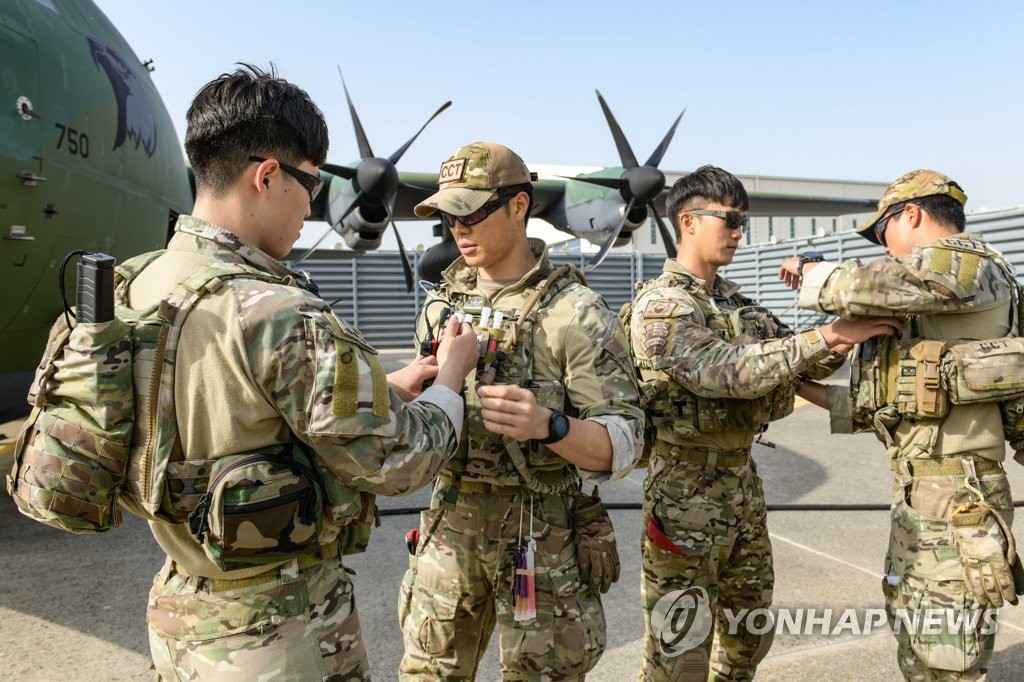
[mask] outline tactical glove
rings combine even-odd
[[[573,515],[578,557],[578,562],[581,579],[589,584],[593,590],[606,593],[612,584],[618,580],[620,572],[620,565],[612,523],[602,502],[599,497],[581,495],[576,498],[576,504]]]
[[[1012,570],[1014,563],[1018,561],[1013,534],[999,513],[986,504],[972,502],[960,506],[952,513],[951,520],[957,545],[960,554],[966,583],[981,606],[1001,607],[1006,602],[1016,605],[1017,599]]]

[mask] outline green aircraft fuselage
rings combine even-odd
[[[135,254],[163,246],[176,215],[189,212],[193,201],[185,163],[172,122],[145,68],[117,30],[93,3],[83,0],[3,0],[0,11],[0,289],[0,413],[24,404],[25,389],[41,354],[49,327],[62,308],[57,272],[64,254],[77,249],[110,253],[120,262]],[[74,267],[68,268],[67,299],[73,303]]]

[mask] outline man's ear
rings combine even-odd
[[[251,185],[258,193],[263,194],[269,190],[270,183],[270,179],[274,174],[278,172],[278,165],[276,160],[272,159],[267,160],[259,163],[253,167],[252,176],[247,178],[247,183],[251,183]]]
[[[919,205],[911,203],[904,206],[904,213],[906,213],[912,229],[916,229],[920,226],[923,216],[923,212]]]
[[[518,217],[521,215],[525,218],[529,218],[526,214],[529,208],[530,198],[525,192],[519,192],[514,199],[512,203],[514,204],[514,217]]]

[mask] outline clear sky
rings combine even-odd
[[[446,99],[455,103],[428,128],[400,162],[399,170],[431,172],[458,146],[476,139],[499,141],[518,151],[529,164],[619,165],[617,152],[593,92],[600,88],[641,162],[649,156],[681,109],[688,110],[660,167],[685,171],[709,162],[738,173],[888,182],[909,169],[924,167],[943,171],[965,186],[969,211],[1024,204],[1024,86],[1024,4],[1009,1],[855,2],[599,2],[408,2],[167,0],[96,0],[141,58],[155,60],[153,78],[182,137],[187,104],[201,85],[241,61],[276,65],[280,74],[307,90],[325,113],[331,129],[330,161],[343,164],[359,157],[338,73],[340,66],[374,152],[384,157],[403,144]],[[406,245],[432,241],[426,227],[421,235],[402,226]]]

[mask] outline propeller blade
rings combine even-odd
[[[338,69],[343,85],[343,87],[350,111],[360,153],[362,159],[370,158],[375,156],[373,153],[347,88],[340,66],[338,64]]]
[[[310,248],[299,258],[292,263],[292,269],[300,264],[308,258],[321,244],[333,230],[333,226],[328,226],[328,227],[314,245]]]
[[[636,199],[631,198],[627,204],[622,217],[617,226],[602,245],[598,253],[584,267],[584,271],[591,271],[601,264],[618,238],[629,214],[633,208]]]
[[[440,107],[414,135],[403,145],[391,155],[387,158],[392,164],[396,164],[404,154],[410,146],[423,131],[429,123],[453,103],[449,101]]]
[[[569,180],[583,182],[608,188],[617,189],[622,189],[628,186],[628,181],[624,178],[581,177],[574,177],[559,175],[554,176]]]
[[[347,180],[351,180],[355,178],[357,173],[357,169],[351,167],[328,163],[326,163],[320,168],[323,170]]]
[[[395,235],[401,259],[407,292],[411,293],[413,290],[413,272],[402,240],[393,216],[391,209],[385,203],[384,207]]]
[[[665,246],[667,257],[674,259],[677,254],[677,247],[673,235],[665,224],[663,219],[660,215],[653,201],[647,205],[648,206],[656,221],[660,234]]]
[[[635,155],[632,150],[625,136],[601,94],[598,90],[595,90],[600,104],[614,139],[622,165],[628,169],[634,168],[638,166]]]
[[[426,192],[433,194],[436,190],[436,186],[432,187],[418,185],[403,181],[399,181],[398,187],[406,190]]]
[[[645,165],[657,167],[660,163],[673,137],[677,127],[681,119],[686,112],[685,108],[672,125],[664,138],[648,160]]]

